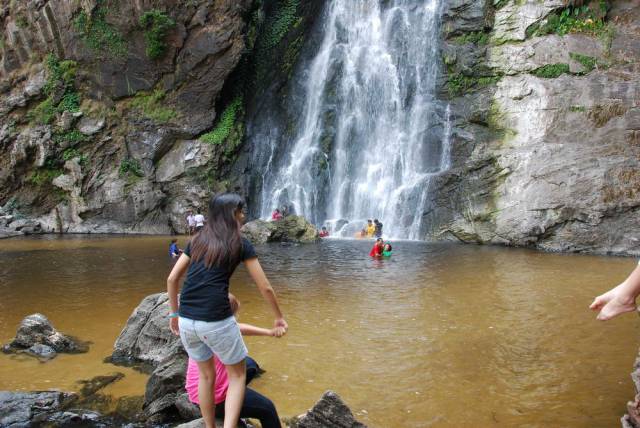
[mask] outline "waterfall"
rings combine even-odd
[[[256,166],[262,167],[259,216],[267,218],[273,208],[286,204],[318,225],[327,224],[337,236],[351,236],[362,228],[367,219],[379,219],[384,225],[384,236],[395,238],[420,239],[422,225],[422,210],[429,197],[429,186],[433,176],[449,168],[451,163],[449,107],[434,98],[438,65],[440,0],[332,0],[323,14],[321,41],[317,53],[305,68],[296,72],[304,83],[301,87],[296,124],[286,145],[282,126],[273,125],[268,135],[262,135],[261,153],[255,155]]]

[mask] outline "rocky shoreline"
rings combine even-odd
[[[49,391],[20,392],[0,391],[0,427],[19,428],[36,426],[63,427],[79,424],[86,427],[156,427],[177,426],[193,428],[203,426],[199,408],[190,402],[184,389],[187,359],[179,338],[169,331],[166,315],[168,311],[168,297],[166,293],[158,293],[146,297],[134,310],[114,345],[114,352],[106,359],[116,366],[123,365],[130,366],[150,374],[142,397],[123,397],[115,401],[112,397],[102,394],[102,390],[107,386],[122,379],[124,375],[118,372],[79,382],[82,386],[78,392]],[[319,428],[331,426],[350,428],[366,428],[356,420],[351,411],[335,392],[327,390],[312,409],[296,417],[287,419],[285,425],[294,428]],[[42,314],[34,314],[25,318],[19,328],[15,339],[4,347],[5,352],[13,352],[37,345],[54,347],[62,352],[78,352],[82,348],[69,338],[56,330]]]

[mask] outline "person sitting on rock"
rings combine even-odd
[[[369,254],[372,257],[382,257],[383,255],[384,243],[382,239],[383,238],[378,238],[374,244],[374,245]]]
[[[247,387],[240,412],[240,418],[249,418],[258,419],[263,428],[281,428],[280,420],[275,406],[271,400],[263,395]],[[213,392],[215,399],[215,413],[219,416],[224,416],[226,395],[229,383],[224,365],[214,355],[216,376]],[[198,394],[199,373],[197,363],[189,357],[185,385],[190,401],[199,405]],[[243,335],[256,335],[261,336],[282,337],[285,330],[281,327],[267,329],[254,326],[249,324],[239,323],[240,330]],[[256,361],[246,356],[246,385],[259,374],[260,369]],[[228,298],[235,316],[238,312],[240,303],[230,292]]]
[[[277,207],[273,212],[271,217],[272,221],[278,221],[282,219],[283,217],[283,216],[279,209]]]
[[[324,238],[329,236],[329,233],[326,227],[324,226],[323,226],[319,234],[319,235],[320,238]]]

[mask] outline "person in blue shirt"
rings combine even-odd
[[[177,243],[177,239],[172,239],[171,242],[169,249],[169,255],[172,259],[176,259],[181,255],[183,251],[178,247]]]

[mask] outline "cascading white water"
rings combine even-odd
[[[438,64],[438,27],[440,11],[440,0],[332,0],[325,14],[323,38],[318,53],[304,72],[307,78],[299,120],[288,150],[274,150],[278,138],[271,138],[270,152],[262,178],[260,215],[268,218],[271,210],[286,203],[316,224],[328,224],[338,235],[349,236],[362,228],[367,219],[379,218],[384,225],[384,236],[396,238],[420,239],[422,211],[428,197],[431,177],[450,167],[449,109],[440,104],[434,97]]]

